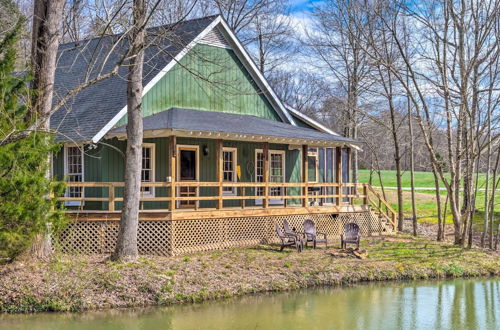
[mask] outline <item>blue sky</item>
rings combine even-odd
[[[313,4],[316,3],[322,2],[324,0],[290,0],[291,10],[292,14],[299,13],[305,13],[311,10]]]

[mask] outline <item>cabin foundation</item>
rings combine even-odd
[[[217,250],[238,247],[254,246],[263,243],[274,243],[278,242],[275,230],[275,222],[280,224],[286,219],[291,227],[301,231],[303,220],[312,219],[316,224],[318,231],[327,233],[328,239],[333,242],[338,241],[346,223],[355,222],[360,226],[362,236],[382,235],[392,232],[392,226],[387,223],[373,211],[369,209],[355,212],[300,214],[244,217],[230,217],[168,220],[155,220],[153,215],[149,214],[139,222],[138,241],[139,253],[143,255],[156,255],[171,256],[180,255],[203,251]],[[112,220],[93,220],[87,215],[86,220],[73,221],[59,236],[57,244],[63,253],[107,254],[114,250],[120,221]]]

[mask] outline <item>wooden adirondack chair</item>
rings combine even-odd
[[[301,243],[303,248],[304,244],[304,234],[300,232],[295,231],[295,227],[292,231],[292,229],[290,229],[289,224],[287,220],[284,220],[283,223],[283,227],[285,234],[289,235],[293,235],[297,237],[297,238]]]
[[[296,248],[297,252],[301,252],[302,250],[302,241],[298,236],[294,234],[295,235],[288,234],[282,231],[278,223],[275,224],[276,232],[281,241],[280,253],[284,248],[288,246],[292,246]]]
[[[359,250],[360,237],[359,233],[360,229],[358,225],[355,223],[347,223],[344,227],[344,234],[341,234],[341,248],[345,249],[346,247],[347,249],[347,243],[349,243],[356,244],[356,245]]]
[[[312,220],[308,219],[306,220],[305,220],[303,224],[305,237],[305,246],[307,247],[307,242],[312,242],[313,244],[313,248],[316,248],[317,243],[325,243],[325,247],[327,248],[328,247],[326,233],[317,232],[315,227],[315,223]],[[322,238],[318,237],[318,235],[322,235],[324,237]]]

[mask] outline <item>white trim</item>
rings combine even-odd
[[[84,146],[83,144],[73,143],[66,143],[64,144],[63,153],[63,163],[64,163],[63,167],[64,177],[65,177],[69,174],[68,171],[68,163],[67,159],[68,153],[68,148],[71,147],[78,147],[81,154],[81,176],[82,178],[81,182],[84,182],[85,175],[84,164]],[[65,206],[83,206],[83,202],[81,201],[66,201],[64,202]],[[65,193],[65,197],[69,197],[68,192],[68,188],[66,188]],[[81,195],[82,194],[83,196],[84,192],[84,188],[82,187]]]
[[[293,118],[285,107],[281,100],[277,96],[274,91],[269,84],[266,79],[257,67],[243,46],[224,20],[220,18],[220,22],[225,31],[228,35],[233,43],[234,43],[237,49],[243,56],[246,61],[248,65],[243,63],[249,72],[249,73],[254,75],[259,79],[253,79],[257,82],[261,81],[259,82],[263,85],[285,117],[281,119],[286,119],[291,125],[297,126]],[[248,70],[248,66],[249,66],[251,70]]]
[[[203,41],[199,41],[198,44],[206,45],[210,46],[215,47],[226,49],[231,49],[232,51],[232,47],[223,45],[216,44],[209,41],[201,40]]]
[[[200,162],[199,145],[176,145],[176,182],[199,182],[200,180],[199,174],[200,166]],[[180,181],[180,150],[195,150],[196,154],[196,176],[195,180],[186,180]],[[176,196],[180,196],[180,188],[181,187],[177,188]],[[199,196],[199,189],[195,187],[196,191],[196,196]],[[177,208],[180,208],[181,201],[177,201]],[[198,206],[199,201],[195,201],[196,205]]]
[[[306,122],[308,124],[319,130],[333,135],[340,136],[339,134],[328,128],[327,127],[308,116],[293,108],[288,105],[284,105],[290,113]]]
[[[269,150],[269,156],[271,156],[271,154],[280,154],[284,157],[282,157],[283,182],[287,181],[286,180],[286,151],[282,150]],[[257,157],[258,153],[263,153],[263,149],[255,149],[255,160],[254,164],[255,168],[254,170],[255,182],[258,182],[256,181],[257,171]],[[273,199],[269,199],[269,205],[279,205],[284,204],[284,199],[275,198]],[[269,170],[268,174],[270,176],[266,179],[270,182],[271,172],[271,163],[269,163]],[[258,205],[262,205],[262,199],[255,199],[255,204]],[[270,162],[270,159],[267,161]]]
[[[214,28],[203,38],[198,42],[200,44],[207,45],[220,48],[228,49],[232,49],[232,48],[228,43],[223,34],[216,28]],[[214,42],[213,40],[208,40],[206,39],[210,33],[210,32],[214,32],[213,33],[218,40]],[[221,41],[220,42],[219,37],[225,39]]]
[[[156,172],[155,170],[156,164],[155,165],[156,157],[155,158],[156,150],[156,144],[154,143],[143,143],[141,148],[150,148],[151,150],[151,181],[148,182],[156,182],[155,176]],[[144,197],[155,197],[155,187],[149,187],[151,188],[150,192],[143,192],[141,188],[141,196]],[[142,155],[142,151],[141,154],[141,176],[142,176],[142,160],[143,162]],[[142,181],[142,177],[141,182],[146,182]]]
[[[231,182],[237,182],[237,154],[237,148],[231,147],[223,147],[222,150],[224,152],[229,152],[233,153],[233,161],[234,165],[233,172],[233,181]],[[231,191],[224,191],[223,189],[223,195],[226,196],[237,196],[237,187],[231,187]],[[223,162],[224,162],[224,156],[223,158]],[[222,181],[225,182],[229,182],[227,181]]]
[[[221,15],[219,16],[210,24],[197,36],[182,50],[171,61],[143,88],[142,97],[159,81],[197,44],[200,40],[218,24],[222,21]],[[127,112],[127,105],[126,105],[92,138],[92,143],[97,143]]]

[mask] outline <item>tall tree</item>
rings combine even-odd
[[[133,0],[133,24],[129,39],[130,45],[130,55],[127,91],[127,114],[128,118],[127,129],[127,140],[125,172],[124,200],[121,215],[119,231],[115,250],[112,256],[112,260],[125,261],[132,261],[136,260],[138,256],[137,239],[139,211],[141,187],[142,145],[143,141],[142,98],[143,85],[142,83],[145,41],[146,7],[145,0]]]
[[[354,139],[358,138],[358,128],[360,104],[360,98],[367,88],[369,70],[368,59],[359,43],[365,28],[355,24],[351,24],[351,20],[363,21],[366,13],[363,9],[364,1],[338,0],[330,0],[321,3],[315,8],[313,13],[315,20],[313,31],[309,33],[306,42],[320,61],[320,70],[331,79],[335,79],[337,84],[344,92],[346,103],[344,114],[348,124],[343,130],[343,135]],[[358,182],[358,151],[353,149],[352,160],[352,182]]]
[[[32,31],[31,66],[33,78],[32,82],[33,96],[30,110],[26,116],[26,122],[41,121],[37,128],[48,132],[50,129],[50,115],[52,107],[57,54],[61,32],[60,27],[65,0],[40,0],[34,2],[33,13]],[[39,234],[35,239],[32,248],[32,255],[39,258],[46,258],[50,257],[52,253],[51,240],[46,238],[43,234]],[[50,178],[50,167],[46,166],[47,172],[45,177]],[[50,165],[50,155],[44,160]],[[27,137],[30,132],[26,132]],[[47,144],[50,142],[46,139]]]
[[[376,16],[389,31],[392,39],[404,63],[405,71],[382,60],[384,56],[373,47],[365,52],[373,61],[379,61],[391,71],[407,93],[415,111],[415,118],[421,130],[424,144],[427,148],[433,170],[447,189],[450,208],[453,218],[456,244],[465,244],[471,227],[474,201],[474,176],[480,151],[477,146],[478,139],[482,139],[478,125],[482,125],[481,115],[485,108],[484,95],[492,88],[487,77],[487,68],[495,59],[499,45],[495,28],[499,19],[498,3],[474,3],[455,1],[430,1],[422,3],[411,3],[394,1],[377,3],[369,10],[371,14]],[[401,33],[400,24],[402,17],[409,18],[413,31],[410,42],[414,51],[410,57],[404,48],[404,37]],[[447,155],[443,158],[436,147],[436,131],[445,126]],[[445,118],[445,125],[435,121],[439,118]],[[497,90],[498,80],[492,89]],[[358,26],[365,26],[363,22],[358,22]]]
[[[51,232],[56,231],[62,227],[64,220],[60,211],[56,210],[55,199],[47,197],[53,187],[51,181],[45,176],[50,164],[46,161],[47,154],[54,150],[54,145],[46,143],[46,133],[32,132],[27,138],[4,146],[0,146],[0,258],[12,258],[17,257],[21,254],[26,257],[34,257],[27,249],[31,243],[35,243],[32,247],[33,251],[43,258],[50,256],[50,235],[39,235],[47,230],[47,225],[51,224]],[[6,36],[0,39],[0,139],[14,127],[22,129],[28,125],[23,118],[29,110],[29,91],[28,86],[30,75],[21,76],[15,73],[16,59],[16,43],[21,32],[24,20],[20,19]],[[59,184],[56,191],[61,192],[62,188]]]

